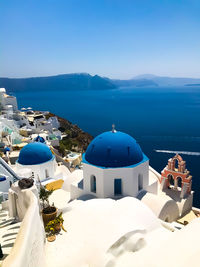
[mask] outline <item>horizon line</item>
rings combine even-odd
[[[82,74],[89,75],[93,77],[95,76],[99,76],[103,78],[108,78],[112,80],[129,80],[138,79],[136,78],[150,80],[154,78],[170,78],[187,79],[200,79],[200,77],[181,76],[174,76],[162,75],[158,75],[150,73],[148,73],[138,74],[129,78],[111,78],[108,76],[96,74],[92,74],[87,72],[70,72],[68,73],[63,73],[44,75],[40,76],[38,75],[34,76],[18,77],[7,77],[9,76],[4,77],[0,76],[0,80],[1,78],[6,79],[25,79],[38,78],[42,78],[58,76],[67,75]],[[153,77],[146,78],[138,78],[141,76],[146,76],[144,75],[148,75]]]

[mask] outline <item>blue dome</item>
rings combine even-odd
[[[50,160],[54,157],[49,147],[46,145],[40,142],[33,142],[35,143],[30,143],[23,147],[19,154],[18,163],[24,165],[32,165],[44,163]]]
[[[38,135],[34,140],[36,142],[38,142],[45,143],[45,139],[42,137]]]
[[[132,165],[139,163],[143,160],[143,153],[139,145],[134,138],[129,135],[119,131],[111,131],[100,134],[96,137],[89,145],[86,151],[85,156],[85,160],[89,163],[97,166],[104,167],[124,167]]]

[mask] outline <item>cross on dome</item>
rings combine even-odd
[[[112,133],[116,133],[115,126],[115,124],[112,124]]]

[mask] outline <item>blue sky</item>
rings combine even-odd
[[[187,77],[200,77],[200,0],[194,0],[109,0],[0,0],[0,77],[23,77],[51,75],[64,73],[85,72],[116,78],[131,78],[138,74],[150,73],[160,75]]]

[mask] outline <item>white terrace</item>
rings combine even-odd
[[[50,198],[50,202],[54,202],[56,207],[63,212],[64,222],[64,226],[67,231],[59,234],[54,242],[47,242],[45,236],[43,224],[40,215],[37,194],[35,188],[23,190],[18,194],[17,203],[18,210],[20,208],[19,216],[22,222],[19,230],[20,223],[16,224],[10,224],[11,220],[3,221],[7,217],[7,212],[3,210],[0,215],[1,217],[1,243],[4,254],[9,254],[2,263],[2,267],[84,267],[88,266],[101,267],[148,266],[152,267],[179,266],[199,266],[200,219],[195,219],[181,230],[178,230],[171,224],[160,221],[147,206],[135,198],[131,197],[126,197],[119,200],[106,199],[75,200],[70,202],[70,192],[63,190],[66,188],[64,183],[63,189],[59,189],[54,191]],[[173,259],[165,255],[170,251],[175,251]],[[13,199],[12,192],[9,197]],[[14,245],[12,249],[10,245]]]

